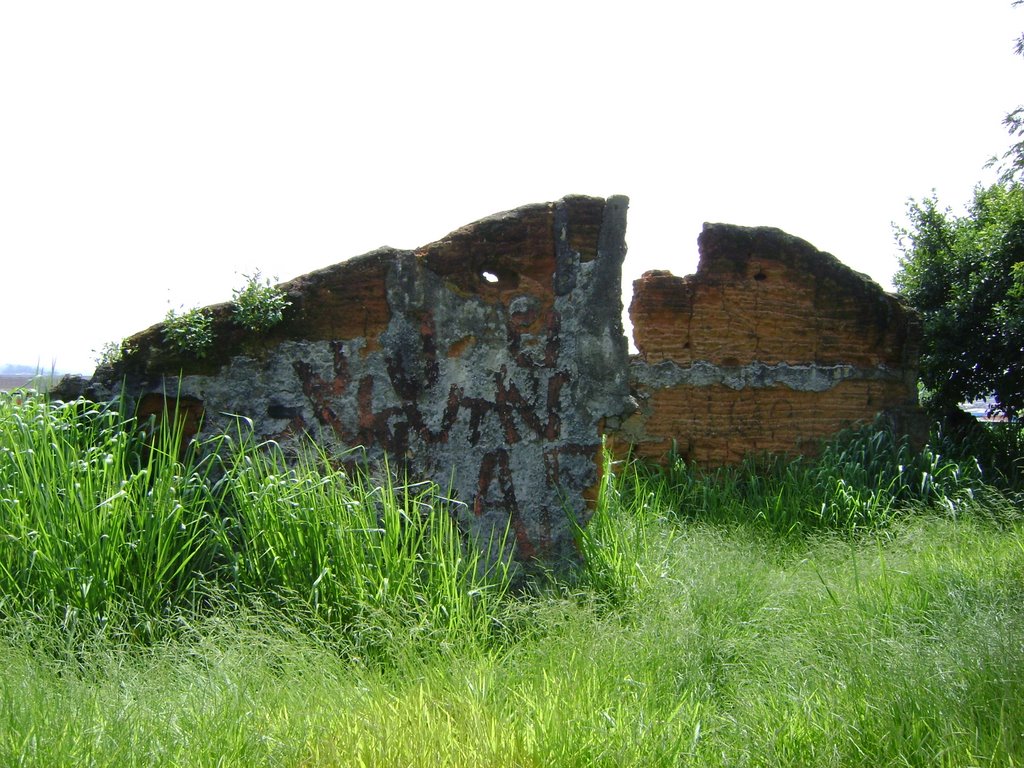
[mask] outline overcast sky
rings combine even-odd
[[[415,248],[490,213],[577,193],[631,197],[624,285],[653,267],[685,275],[697,268],[696,238],[704,221],[776,226],[804,238],[890,288],[898,258],[890,222],[903,220],[906,200],[936,191],[954,207],[967,200],[975,183],[993,179],[982,165],[1010,144],[1000,120],[1023,100],[1024,59],[1012,53],[1024,16],[1009,0],[706,0],[702,2],[436,2],[432,3],[252,2],[0,2],[0,361],[91,372],[95,350],[161,320],[169,309],[226,301],[254,270],[284,280],[385,245]]]

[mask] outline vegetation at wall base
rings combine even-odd
[[[1,395],[0,405],[0,765],[202,765],[331,766],[352,765],[1020,765],[1024,748],[1024,531],[1020,497],[981,460],[968,463],[943,454],[941,434],[919,455],[878,425],[843,435],[815,462],[766,459],[735,469],[701,473],[677,460],[665,469],[607,458],[600,503],[578,539],[587,561],[578,574],[524,591],[509,591],[507,571],[489,570],[461,545],[444,492],[381,472],[361,476],[336,470],[315,454],[289,465],[272,445],[254,446],[240,432],[182,457],[179,432],[126,419],[117,407]],[[1014,440],[993,432],[1002,451],[1019,444],[1019,425]]]
[[[386,470],[375,483],[367,476],[334,468],[322,456],[312,454],[291,466],[274,445],[253,445],[242,436],[222,435],[183,451],[181,422],[161,428],[122,417],[118,404],[51,403],[43,396],[0,399],[0,612],[10,614],[26,611],[103,625],[115,611],[141,639],[158,639],[168,617],[203,614],[209,602],[231,599],[293,609],[317,624],[347,631],[358,624],[369,639],[383,614],[390,612],[431,635],[463,632],[462,622],[485,620],[487,599],[500,598],[509,581],[502,564],[486,568],[476,551],[463,547],[448,501],[433,484],[394,484]]]

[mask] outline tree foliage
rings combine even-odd
[[[1019,106],[1006,115],[1003,122],[1013,142],[1007,151],[1000,157],[994,157],[988,162],[987,167],[999,166],[1000,180],[1004,183],[1021,183],[1024,179],[1024,106]],[[1024,57],[1024,33],[1016,39],[1014,49],[1016,54]],[[1013,7],[1024,5],[1024,0],[1014,0]]]
[[[1024,407],[1024,207],[1024,186],[1006,182],[976,189],[965,216],[940,207],[936,196],[908,204],[909,227],[898,230],[898,239],[903,255],[895,282],[902,295],[922,314],[924,335],[921,356],[921,376],[933,406],[944,407],[983,397],[994,397],[996,409],[1012,417]]]
[[[1024,199],[1024,106],[1018,106],[1003,119],[1013,142],[1001,158],[993,158],[988,165],[999,167],[999,181],[991,187],[978,187],[965,215],[958,216],[940,206],[935,195],[920,202],[911,200],[908,206],[909,227],[896,230],[903,257],[895,282],[907,301],[923,315],[924,333],[921,356],[921,380],[929,392],[930,404],[938,408],[951,408],[966,400],[992,396],[996,409],[1013,418],[1024,408]],[[1024,34],[1015,43],[1015,54],[1024,57]],[[1024,0],[1013,0],[1013,6],[1024,5]]]

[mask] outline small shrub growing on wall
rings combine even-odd
[[[265,332],[282,321],[284,311],[291,303],[282,291],[271,284],[269,278],[261,282],[261,274],[258,270],[253,276],[243,275],[246,279],[245,287],[233,291],[234,313],[235,322],[246,329],[256,332]]]
[[[106,366],[113,365],[119,362],[132,352],[131,347],[127,344],[127,340],[123,339],[119,341],[107,341],[99,350],[93,349],[95,363],[100,366]]]
[[[193,308],[179,315],[174,309],[169,310],[165,318],[164,336],[166,341],[180,351],[193,354],[197,357],[203,357],[213,343],[212,318],[209,313],[199,308]]]

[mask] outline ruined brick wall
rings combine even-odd
[[[626,199],[571,197],[555,203],[530,206],[481,220],[416,251],[382,249],[281,284],[291,303],[283,323],[264,334],[253,334],[232,323],[230,305],[213,306],[215,346],[202,360],[175,350],[165,341],[162,323],[127,340],[130,353],[115,367],[98,371],[92,388],[126,393],[146,412],[162,408],[163,392],[177,398],[191,425],[206,434],[232,428],[239,415],[251,421],[256,440],[274,440],[293,451],[310,437],[335,458],[359,446],[371,462],[387,456],[392,467],[435,481],[463,502],[462,525],[481,538],[503,532],[510,522],[518,559],[556,565],[575,556],[570,517],[586,520],[590,490],[597,485],[604,416],[621,413],[628,402],[628,346],[621,326],[621,267],[625,252]]]
[[[638,354],[632,361],[630,377],[641,409],[620,428],[620,437],[636,447],[638,455],[661,459],[672,447],[686,459],[711,467],[737,462],[750,453],[767,452],[797,454],[815,453],[821,441],[854,422],[869,422],[880,412],[912,412],[917,405],[916,370],[920,332],[917,318],[896,299],[867,278],[805,242],[776,229],[707,224],[699,238],[700,259],[697,273],[685,278],[654,270],[635,282],[630,312]]]
[[[387,457],[393,468],[436,481],[462,502],[461,522],[469,534],[484,538],[510,527],[517,558],[556,567],[575,558],[571,520],[585,521],[599,475],[602,437],[636,446],[638,454],[660,460],[674,444],[683,456],[706,465],[733,463],[752,451],[807,452],[846,424],[914,406],[918,331],[914,317],[876,285],[805,242],[776,230],[709,225],[701,236],[698,274],[683,278],[651,271],[636,283],[631,313],[638,354],[630,361],[620,318],[627,199],[570,197],[485,218],[415,251],[382,249],[280,284],[291,302],[283,322],[266,333],[252,333],[234,324],[229,303],[212,307],[214,346],[202,359],[172,347],[161,323],[128,339],[125,359],[97,371],[87,390],[94,398],[125,395],[143,415],[162,412],[171,398],[188,431],[208,435],[249,423],[255,440],[275,440],[290,452],[311,440],[338,460],[357,446],[371,463]]]

